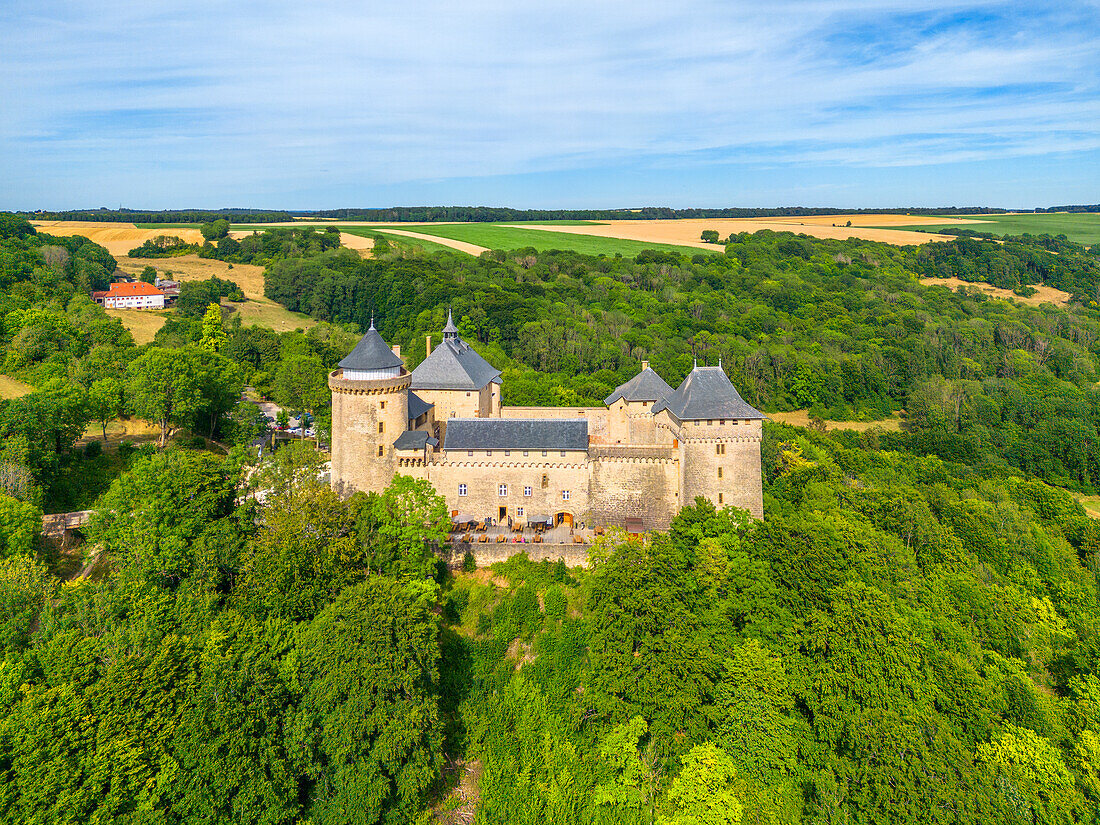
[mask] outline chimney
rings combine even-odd
[[[392,351],[395,355],[399,357],[401,356],[400,345],[393,345],[392,347]]]
[[[649,361],[647,360],[642,360],[641,363],[641,367],[642,371],[644,371],[649,368]]]
[[[432,349],[432,336],[427,334],[426,339],[426,352],[425,357],[430,356]]]

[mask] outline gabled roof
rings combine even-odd
[[[411,430],[403,433],[397,438],[393,444],[394,448],[398,450],[415,450],[424,449],[426,445],[436,446],[439,442],[435,438],[430,436],[427,432],[418,430]]]
[[[679,421],[706,419],[763,419],[764,415],[743,400],[721,367],[696,367],[670,396],[652,407],[654,414],[667,408]]]
[[[491,382],[500,383],[500,372],[492,366],[459,337],[455,336],[444,341],[427,356],[412,372],[412,389],[447,389],[480,390]]]
[[[391,350],[374,327],[374,322],[349,355],[339,362],[339,366],[344,369],[368,371],[373,370],[379,370],[403,366],[402,359]]]
[[[136,282],[118,282],[112,283],[107,291],[96,291],[92,295],[97,298],[111,298],[164,295],[163,291],[148,283],[138,281]]]
[[[447,423],[444,439],[444,450],[492,450],[496,449],[537,450],[586,450],[588,446],[588,423],[586,419],[506,419],[484,418],[450,418]]]
[[[609,406],[621,398],[628,402],[651,401],[660,401],[673,394],[673,389],[654,371],[647,366],[638,375],[616,388],[612,394],[604,400],[604,404]]]
[[[407,415],[408,419],[412,420],[417,418],[432,408],[434,404],[426,402],[414,393],[410,391],[408,394],[408,410]]]

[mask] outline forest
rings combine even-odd
[[[369,261],[343,250],[269,242],[268,295],[323,322],[306,333],[247,328],[212,305],[201,317],[179,312],[143,347],[86,295],[115,268],[107,252],[82,239],[50,238],[13,219],[0,224],[1,370],[35,387],[0,408],[0,820],[24,822],[505,823],[1096,823],[1100,817],[1100,529],[1071,494],[1098,488],[1100,312],[1088,295],[1096,275],[1093,251],[1035,247],[1026,255],[966,239],[929,254],[859,241],[822,241],[767,232],[735,237],[724,255],[641,254],[632,260],[516,250],[473,258],[392,248]],[[261,426],[240,388],[261,386],[284,405],[326,414],[325,374],[352,346],[372,310],[384,336],[417,362],[451,305],[472,344],[503,370],[506,402],[595,402],[646,359],[674,385],[697,359],[722,362],[745,397],[767,410],[810,408],[820,416],[874,420],[904,410],[903,431],[825,432],[766,422],[762,449],[765,519],[699,499],[683,509],[667,534],[606,536],[583,569],[516,556],[489,569],[445,570],[431,549],[447,538],[447,506],[428,485],[399,475],[384,493],[340,499],[318,476],[322,455],[301,441],[259,464],[247,448]],[[994,301],[975,289],[920,285],[921,266],[972,281],[1011,275],[1021,285],[1055,277],[1082,290],[1068,307]],[[38,535],[43,511],[93,509],[85,547],[89,576],[68,575]],[[156,441],[107,452],[87,437],[123,415],[157,423]]]

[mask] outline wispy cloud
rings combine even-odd
[[[41,2],[0,9],[0,207],[95,205],[119,200],[145,206],[240,203],[306,207],[366,203],[435,181],[459,181],[476,201],[478,179],[584,171],[615,181],[614,169],[726,169],[737,164],[814,168],[884,169],[1097,152],[1100,147],[1100,7],[1095,3],[968,2],[948,8],[934,0],[779,0],[770,4],[588,2],[569,0],[524,4],[494,0],[464,4],[438,2],[196,3]]]

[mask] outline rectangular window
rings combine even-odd
[[[527,457],[529,453],[526,450],[522,453],[524,457]]]
[[[542,451],[542,456],[545,457],[548,455],[548,452],[545,450]]]
[[[468,392],[466,393],[466,397],[470,397],[472,393]]]
[[[570,500],[571,494],[571,490],[562,490],[562,500],[565,501]]]
[[[508,493],[508,488],[507,484],[498,484],[498,496],[505,497]]]
[[[467,496],[468,488],[466,484],[460,483],[458,486],[458,496]]]
[[[712,426],[713,424],[713,420],[709,419],[707,421],[707,426]]]
[[[382,457],[384,453],[383,452],[384,448],[380,445],[377,449],[378,449],[377,456]]]
[[[384,430],[384,422],[379,422],[378,427],[378,432],[383,434]]]
[[[528,497],[532,496],[533,491],[531,486],[525,486],[523,491],[524,497]]]
[[[504,453],[505,456],[510,456],[510,452],[509,450],[505,450]]]
[[[717,471],[717,476],[720,480],[723,476],[723,468],[718,466]]]
[[[384,410],[385,408],[386,403],[385,401],[381,401],[380,404],[380,409]]]
[[[487,450],[486,452],[486,456],[490,456],[492,455],[492,451],[491,450]]]
[[[723,504],[723,494],[719,492],[718,497],[718,504]]]
[[[521,506],[516,508],[516,515],[522,517],[524,514],[524,508]]]
[[[561,451],[560,454],[561,457],[565,457],[566,456],[566,452],[565,451]]]
[[[469,452],[468,450],[468,456],[470,456],[472,457],[474,453],[473,452],[471,449]]]

